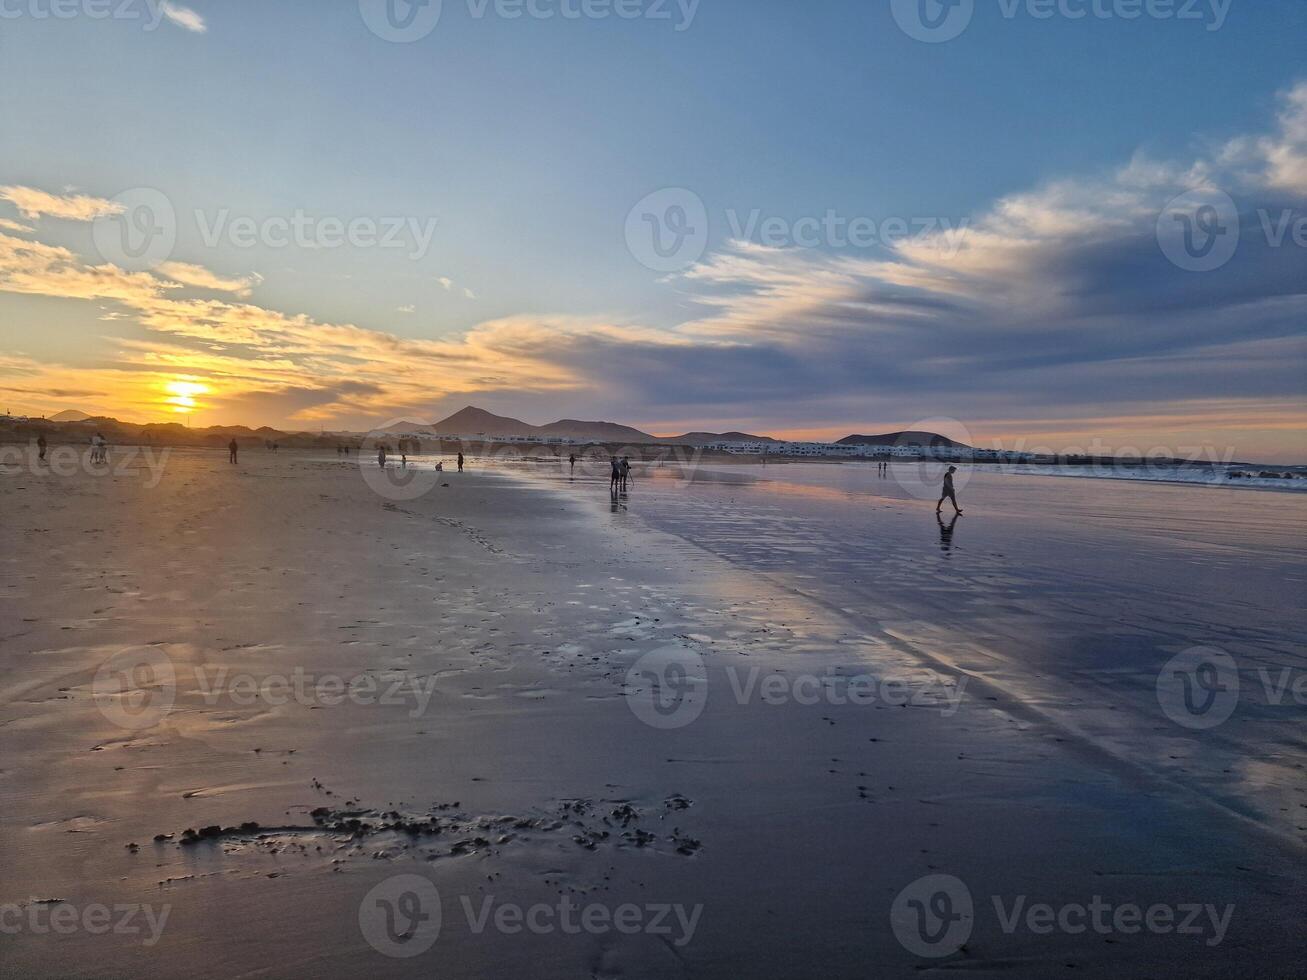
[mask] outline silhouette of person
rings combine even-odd
[[[569,454],[569,460],[570,470],[574,471],[577,459],[575,454]]]
[[[630,478],[631,468],[629,457],[624,456],[621,461],[619,469],[620,473],[620,483],[622,492],[628,490],[628,482]]]
[[[379,467],[384,469],[386,465],[387,455],[385,444],[378,446],[378,459]]]
[[[954,508],[956,516],[963,513],[958,504],[955,491],[953,474],[958,470],[955,466],[950,466],[947,471],[944,478],[941,497],[937,504],[937,515],[941,512],[942,507],[945,500],[949,500]]]
[[[228,444],[229,454],[229,462],[232,464],[237,464],[238,460],[238,452],[239,446],[234,437]]]
[[[457,456],[457,462],[458,472],[463,472],[464,468],[464,454],[460,451]]]
[[[40,461],[44,461],[46,456],[47,446],[47,442],[43,434],[40,434],[37,439],[38,457]]]
[[[615,455],[610,458],[611,471],[610,482],[610,490],[615,492],[619,487],[621,479],[621,471],[619,459]]]

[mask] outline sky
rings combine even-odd
[[[660,434],[729,429],[811,438],[929,427],[986,447],[1100,450],[1307,463],[1307,5],[1298,0],[427,0],[178,0],[0,0],[0,410],[43,416],[69,408],[131,420],[365,430],[398,418],[433,421],[470,403],[539,424],[563,417],[620,421]]]

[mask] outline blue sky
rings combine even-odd
[[[1307,6],[1295,0],[1175,0],[1175,16],[1126,18],[1131,0],[1064,0],[1046,19],[1024,0],[979,0],[965,32],[946,43],[923,43],[901,29],[890,2],[701,0],[692,10],[669,1],[666,18],[510,18],[446,0],[434,31],[413,43],[389,43],[368,30],[358,0],[264,2],[191,0],[164,16],[155,0],[113,0],[136,19],[87,15],[42,17],[52,0],[5,0],[0,6],[0,185],[109,201],[132,187],[161,190],[180,216],[169,263],[204,269],[233,289],[197,279],[167,286],[167,299],[250,307],[366,335],[368,347],[407,341],[423,395],[383,363],[351,372],[338,353],[315,351],[309,327],[294,347],[228,334],[210,318],[186,331],[114,293],[0,282],[0,341],[14,356],[6,398],[31,410],[113,405],[133,378],[157,389],[170,368],[206,386],[199,421],[263,421],[306,428],[452,410],[469,401],[544,421],[559,415],[608,417],[661,428],[720,426],[818,432],[889,427],[943,414],[993,440],[1025,433],[1073,440],[1093,431],[1141,442],[1199,434],[1209,443],[1269,450],[1303,395],[1301,382],[1261,370],[1296,358],[1293,279],[1307,269],[1305,250],[1281,243],[1267,264],[1248,250],[1208,276],[1139,264],[1093,264],[1092,291],[1118,298],[1099,310],[1028,302],[1011,320],[975,303],[920,304],[939,317],[905,343],[900,315],[861,294],[903,250],[831,240],[742,253],[730,221],[812,218],[936,220],[990,228],[1008,200],[1047,202],[1048,188],[1075,185],[1076,215],[1120,229],[1120,245],[1055,229],[1069,264],[1086,248],[1129,255],[1137,240],[1118,221],[1120,172],[1145,160],[1170,168],[1150,185],[1163,202],[1196,181],[1228,191],[1249,220],[1261,206],[1301,210],[1293,94],[1307,77]],[[202,233],[223,215],[262,221],[295,216],[436,223],[426,248],[240,246]],[[710,233],[698,262],[669,274],[644,266],[626,243],[627,214],[647,193],[685,187],[703,204]],[[28,212],[11,198],[0,214],[92,269],[113,259],[96,253],[89,220]],[[1051,317],[1022,380],[994,377],[995,390],[976,390],[987,348],[1030,352],[1028,330]],[[1202,341],[1145,317],[1200,287],[1214,294],[1196,316]],[[1089,285],[1065,263],[1049,270],[1064,301]],[[1250,293],[1281,299],[1272,324],[1246,314]],[[957,291],[915,280],[890,287],[957,301]],[[830,276],[852,276],[857,302],[824,291]],[[1133,385],[1102,387],[1110,365],[1124,357]],[[1117,318],[1087,342],[1081,325],[1088,316]],[[68,394],[42,395],[47,373],[57,369]],[[151,402],[137,393],[119,411],[139,418]],[[1241,342],[1239,371],[1213,349]],[[970,365],[938,360],[934,335]],[[1251,160],[1263,140],[1290,154]],[[786,302],[754,308],[780,282]],[[1284,279],[1258,279],[1268,264]]]

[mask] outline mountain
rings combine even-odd
[[[923,431],[908,430],[875,435],[851,435],[838,441],[838,445],[915,446],[927,446],[937,448],[972,448],[941,435]]]
[[[76,410],[66,410],[49,417],[49,421],[58,422],[78,422],[87,420],[92,417],[86,413]]]
[[[532,434],[550,437],[569,438],[587,442],[643,444],[655,443],[659,441],[652,435],[631,427],[614,423],[598,421],[582,421],[569,419],[536,428]]]
[[[693,446],[701,446],[719,442],[756,443],[775,443],[779,441],[771,437],[753,435],[736,431],[722,433],[692,432],[677,436],[663,437],[658,441],[671,444]]]
[[[425,428],[439,435],[459,435],[502,436],[535,434],[537,427],[519,420],[495,415],[485,410],[469,406],[444,419]]]
[[[434,431],[431,425],[405,420],[401,420],[383,428],[379,431],[406,435],[423,431]]]

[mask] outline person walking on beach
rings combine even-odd
[[[621,459],[620,468],[620,479],[621,489],[623,492],[627,491],[631,471],[631,467],[629,457],[625,456]]]
[[[619,489],[621,478],[621,467],[618,459],[615,455],[610,457],[611,472],[610,481],[610,491],[615,492]]]
[[[457,456],[457,468],[460,473],[464,471],[464,454],[460,451]]]
[[[575,467],[577,459],[575,454],[569,454],[569,461],[570,471],[574,472]]]
[[[237,442],[233,436],[228,446],[229,452],[229,464],[238,464],[238,453],[239,447]]]
[[[380,468],[384,469],[386,465],[387,454],[385,445],[383,444],[378,447],[378,462]]]
[[[47,442],[43,433],[37,438],[38,458],[40,461],[44,461],[46,457],[47,447]]]
[[[958,504],[955,491],[953,474],[958,470],[955,466],[950,466],[944,477],[942,492],[941,497],[937,505],[937,515],[941,512],[942,507],[945,500],[949,500],[952,504],[955,510],[956,515],[960,515],[963,513]]]

